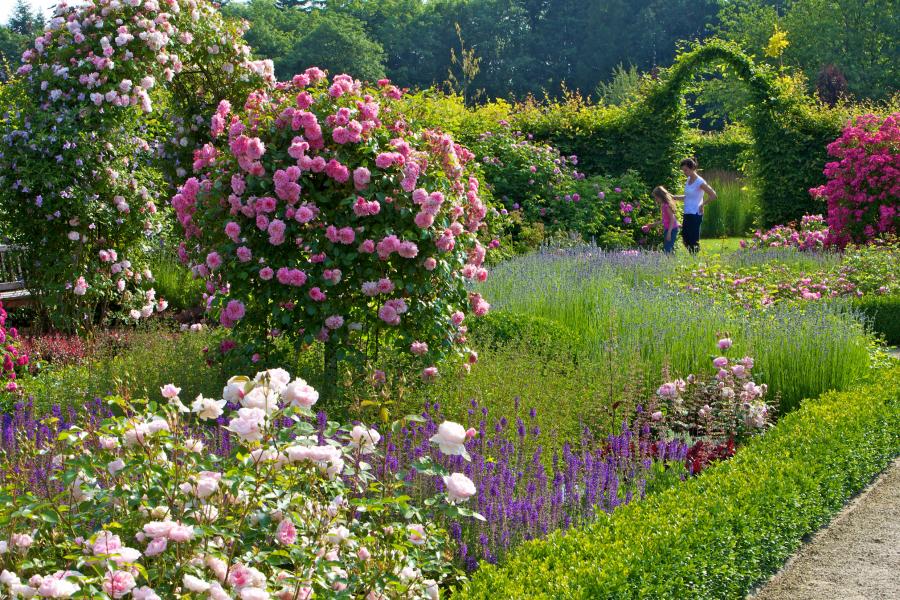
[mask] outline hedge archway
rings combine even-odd
[[[621,106],[588,105],[577,96],[564,103],[537,108],[516,116],[517,127],[558,147],[564,155],[577,154],[583,171],[596,174],[616,174],[631,170],[637,171],[648,187],[660,184],[676,186],[683,177],[678,168],[681,159],[692,154],[687,135],[687,109],[683,94],[694,73],[704,65],[725,64],[749,87],[753,101],[750,126],[754,139],[754,173],[759,183],[765,224],[771,225],[796,219],[808,212],[821,212],[822,208],[810,195],[808,189],[824,183],[822,168],[827,160],[826,146],[841,133],[841,117],[837,112],[821,110],[813,99],[789,95],[779,89],[776,74],[767,66],[757,64],[734,44],[718,39],[696,45],[679,55],[674,64],[654,79],[646,81],[639,97]]]
[[[841,122],[816,109],[814,102],[788,95],[779,88],[775,74],[766,66],[757,64],[736,46],[719,40],[712,40],[680,55],[673,66],[662,75],[658,85],[644,99],[648,114],[653,115],[653,129],[673,148],[678,148],[686,133],[686,112],[683,94],[694,74],[705,65],[724,64],[743,81],[750,93],[751,99],[749,126],[753,135],[754,153],[754,174],[759,186],[765,225],[772,225],[796,219],[807,213],[821,212],[821,208],[809,194],[809,189],[823,182],[822,168],[827,160],[827,145],[839,135]],[[672,134],[678,135],[678,140],[670,139]]]
[[[99,0],[86,4],[60,8],[24,55],[0,120],[0,207],[10,241],[23,247],[24,282],[35,298],[39,325],[84,331],[111,314],[133,322],[165,307],[165,302],[152,293],[152,276],[141,259],[153,238],[162,232],[172,182],[190,170],[193,151],[210,137],[209,117],[221,99],[243,100],[249,91],[275,81],[270,61],[251,61],[249,48],[242,40],[244,24],[226,20],[209,0]]]

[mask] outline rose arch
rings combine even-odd
[[[245,98],[249,90],[273,83],[271,62],[250,60],[250,48],[242,42],[243,24],[226,20],[208,0],[94,0],[69,7],[61,2],[45,31],[22,56],[22,66],[4,94],[9,100],[0,119],[0,204],[8,238],[21,248],[24,282],[36,300],[38,323],[68,330],[85,331],[111,314],[127,320],[141,319],[165,304],[151,292],[152,276],[142,263],[142,255],[153,236],[162,233],[170,182],[189,171],[193,149],[209,137],[208,117],[221,98]]]

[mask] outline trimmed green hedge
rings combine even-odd
[[[694,129],[687,132],[687,142],[692,150],[693,156],[704,171],[733,171],[743,173],[745,169],[745,165],[751,157],[754,146],[752,135],[747,128],[739,126],[731,126],[722,131],[712,132],[705,132]]]
[[[855,304],[871,321],[871,325],[874,331],[884,336],[887,343],[894,346],[900,346],[900,295],[884,295],[869,294],[858,300]]]
[[[797,549],[804,537],[826,524],[848,499],[870,482],[900,451],[900,366],[880,373],[880,380],[847,392],[825,394],[820,399],[806,401],[800,409],[784,417],[770,432],[753,440],[732,459],[715,466],[702,475],[648,499],[620,509],[585,528],[527,543],[514,552],[502,567],[486,566],[476,573],[461,595],[468,598],[660,598],[739,598],[778,570]]]
[[[648,186],[664,184],[676,189],[684,179],[678,167],[681,159],[691,154],[684,93],[697,73],[708,65],[726,65],[746,84],[752,105],[747,125],[756,143],[751,161],[754,179],[759,185],[764,225],[769,226],[798,219],[804,215],[822,211],[807,190],[826,181],[822,171],[828,159],[826,146],[839,136],[843,123],[840,111],[830,110],[808,97],[796,94],[779,80],[776,73],[764,64],[758,64],[733,43],[717,39],[712,39],[694,45],[679,55],[671,67],[662,71],[658,79],[645,81],[637,100],[622,106],[590,106],[576,96],[566,102],[528,107],[513,114],[513,123],[519,128],[553,144],[565,154],[577,154],[585,172],[612,174],[635,168]]]

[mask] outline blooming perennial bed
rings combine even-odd
[[[171,384],[162,388],[164,403],[97,400],[78,426],[73,411],[36,421],[26,406],[3,418],[0,471],[3,481],[0,557],[9,589],[83,594],[97,589],[114,598],[118,584],[150,599],[180,587],[218,597],[253,597],[264,590],[281,598],[303,597],[311,591],[434,597],[439,586],[452,585],[461,575],[456,569],[474,570],[483,562],[496,563],[521,542],[580,525],[703,470],[709,462],[730,457],[745,437],[765,430],[771,418],[764,387],[753,383],[751,358],[733,361],[721,356],[714,359],[715,377],[692,376],[666,383],[619,433],[597,436],[586,427],[579,444],[566,444],[550,458],[543,453],[549,436],[537,427],[533,408],[527,418],[489,420],[488,408],[471,405],[468,427],[442,419],[440,406],[430,405],[422,417],[409,417],[380,432],[362,425],[341,427],[310,411],[319,398],[316,390],[278,369],[229,380],[220,400],[198,397],[188,410]],[[234,579],[246,567],[253,576],[248,584]],[[731,341],[723,338],[718,347],[725,353]],[[108,551],[98,558],[98,539]],[[472,511],[460,503],[471,498]]]
[[[110,408],[119,415],[62,430],[48,473],[49,498],[25,490],[1,495],[0,585],[12,596],[70,598],[169,598],[186,593],[245,600],[310,598],[314,595],[375,598],[402,597],[437,598],[438,586],[455,577],[446,548],[446,534],[426,516],[443,512],[451,518],[474,515],[460,505],[477,492],[470,478],[421,460],[419,466],[443,480],[444,490],[427,501],[428,512],[410,502],[400,477],[375,478],[373,466],[381,460],[379,433],[360,424],[344,430],[330,422],[319,432],[310,409],[319,398],[315,389],[279,368],[259,373],[255,378],[231,378],[220,400],[198,397],[188,409],[179,398],[180,389],[170,384],[162,388],[163,403],[115,401]],[[235,437],[235,449],[224,457],[205,451],[203,440],[191,434],[193,426],[222,416],[229,400],[240,407],[229,414],[226,427]],[[442,451],[458,453],[456,444],[441,442]]]

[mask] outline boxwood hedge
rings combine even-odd
[[[884,337],[887,343],[894,346],[900,346],[900,294],[883,295],[869,294],[857,300],[855,304],[866,316],[870,321],[873,330]]]
[[[471,598],[738,598],[779,569],[806,536],[822,526],[900,452],[900,366],[880,373],[879,380],[840,394],[833,392],[805,402],[800,409],[786,416],[766,435],[756,438],[731,459],[676,487],[608,514],[584,529],[557,534],[521,546],[501,567],[486,566],[478,571],[460,596]]]

